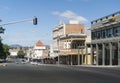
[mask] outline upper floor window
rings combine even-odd
[[[100,31],[97,31],[97,39],[100,39],[101,38],[101,34]]]
[[[113,35],[116,36],[120,36],[120,27],[117,27],[113,28]]]
[[[108,37],[112,37],[113,36],[113,32],[111,27],[110,29],[107,29],[106,32],[106,36]]]
[[[101,38],[105,38],[106,36],[106,34],[105,30],[102,30],[101,33]]]
[[[96,39],[97,35],[96,37],[96,32],[92,32],[91,35],[92,40]]]

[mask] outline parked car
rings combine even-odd
[[[34,61],[30,62],[30,64],[35,65],[37,65],[37,62],[32,62]]]
[[[21,60],[22,65],[23,64],[26,64],[26,60],[22,59],[24,60]]]

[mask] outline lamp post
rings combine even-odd
[[[83,48],[84,50],[85,46],[78,46],[78,65],[80,65],[80,48],[81,50],[82,56],[82,60],[81,61],[83,65]]]
[[[60,63],[60,36],[58,36],[57,44],[58,48],[58,66]]]

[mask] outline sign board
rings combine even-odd
[[[113,17],[106,19],[102,21],[102,24],[107,24],[113,22],[117,21],[116,20],[116,16],[113,16]]]

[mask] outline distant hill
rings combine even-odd
[[[18,44],[14,44],[9,46],[11,47],[9,48],[21,48],[22,46]]]

